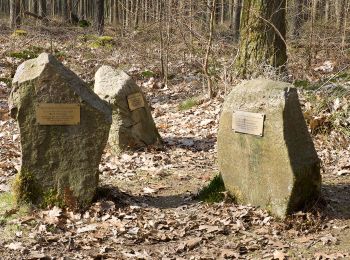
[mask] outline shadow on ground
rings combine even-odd
[[[140,196],[131,195],[121,191],[117,187],[111,186],[103,186],[98,188],[97,194],[94,200],[95,202],[100,201],[113,201],[117,207],[121,208],[137,204],[141,205],[144,204],[150,207],[158,208],[160,209],[175,208],[191,204],[195,202],[193,194],[188,194],[188,193],[172,195],[160,196],[138,195]]]
[[[338,183],[336,184],[323,184],[322,189],[323,194],[326,201],[327,205],[325,212],[326,216],[332,218],[342,219],[349,220],[350,218],[350,183]]]
[[[166,137],[162,139],[166,144],[169,147],[176,147],[185,149],[193,151],[202,151],[207,152],[210,150],[214,149],[216,142],[216,138],[207,138],[201,139],[193,137]]]

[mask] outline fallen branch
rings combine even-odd
[[[43,18],[43,17],[28,11],[25,11],[24,14],[35,18],[41,20],[46,19],[48,18]]]

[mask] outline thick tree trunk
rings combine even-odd
[[[240,48],[236,63],[237,72],[239,76],[244,77],[255,76],[261,74],[262,66],[269,65],[277,68],[281,68],[286,64],[287,56],[285,40],[286,30],[286,0],[245,0],[243,3],[242,15],[241,20]]]
[[[95,17],[95,28],[98,34],[101,35],[103,34],[104,26],[104,0],[96,0]]]

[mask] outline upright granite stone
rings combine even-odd
[[[44,53],[37,58],[25,62],[19,66],[13,80],[13,87],[9,101],[11,114],[18,122],[21,140],[22,160],[21,169],[15,182],[15,190],[18,200],[25,200],[35,204],[44,205],[55,203],[72,207],[85,207],[90,203],[95,193],[98,183],[98,168],[102,153],[108,139],[108,135],[111,122],[111,111],[107,103],[102,100],[75,74],[64,66],[51,55]]]
[[[234,88],[225,101],[220,121],[218,136],[218,159],[221,172],[226,188],[242,203],[255,205],[267,209],[273,214],[281,218],[310,204],[319,196],[321,183],[319,160],[305,122],[298,99],[297,91],[291,84],[259,79],[245,82]],[[233,130],[233,113],[239,111],[265,114],[264,128],[262,136],[240,133]],[[251,130],[257,130],[250,119],[242,117],[240,123],[242,127]]]
[[[94,90],[97,95],[109,103],[112,109],[112,125],[111,127],[108,141],[111,147],[111,149],[115,154],[119,154],[124,151],[130,149],[132,150],[154,144],[161,144],[161,139],[154,122],[148,105],[144,95],[139,87],[130,76],[123,71],[115,69],[109,66],[103,66],[95,73],[95,83]]]

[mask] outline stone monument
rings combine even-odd
[[[151,114],[149,106],[141,89],[128,74],[121,70],[117,70],[109,66],[101,66],[95,74],[95,82],[94,91],[100,98],[106,101],[111,105],[112,111],[112,125],[110,131],[108,144],[109,142],[111,149],[115,154],[119,154],[124,151],[161,143],[161,139]]]
[[[26,61],[18,67],[13,80],[13,88],[9,99],[10,111],[13,118],[17,119],[20,131],[22,156],[21,169],[14,183],[15,193],[19,201],[25,201],[44,206],[51,204],[65,205],[74,208],[81,208],[87,206],[93,198],[98,184],[98,168],[103,150],[107,142],[111,121],[111,111],[107,103],[102,100],[75,74],[60,63],[56,58],[49,54],[43,53],[38,58]]]
[[[291,84],[260,79],[245,82],[235,87],[225,100],[219,126],[218,139],[218,159],[221,173],[227,190],[235,196],[240,203],[251,204],[266,209],[276,216],[281,218],[314,202],[320,195],[321,180],[319,160],[305,122],[299,102],[297,91]]]

